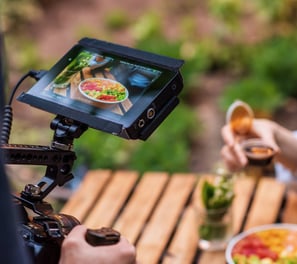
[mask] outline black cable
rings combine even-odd
[[[17,83],[13,89],[10,96],[8,103],[8,105],[11,105],[15,94],[17,90],[23,81],[30,76],[30,72],[28,72],[28,73],[21,77],[21,78]]]
[[[5,105],[3,111],[2,123],[1,140],[1,145],[6,144],[8,144],[11,130],[13,117],[13,113],[11,105]]]
[[[38,71],[30,70],[29,72],[22,76],[20,80],[17,83],[13,89],[11,93],[10,98],[8,102],[8,105],[11,105],[15,94],[21,84],[26,78],[31,77],[38,81],[47,71],[43,70]]]
[[[47,71],[42,70],[38,71],[30,70],[29,72],[22,76],[15,86],[12,91],[7,105],[4,106],[2,123],[1,140],[1,144],[8,144],[10,135],[13,117],[13,113],[11,105],[16,92],[17,91],[19,87],[26,78],[31,77],[38,81]]]

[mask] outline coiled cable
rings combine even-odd
[[[13,118],[13,110],[11,106],[16,92],[21,84],[26,78],[31,77],[38,81],[46,72],[47,71],[42,70],[38,71],[30,70],[29,72],[22,76],[15,86],[12,91],[7,105],[4,106],[3,115],[1,137],[1,145],[6,144],[8,144],[10,136]]]
[[[13,113],[11,105],[6,105],[4,106],[2,123],[1,140],[1,144],[8,144],[9,141],[12,124],[13,117]]]

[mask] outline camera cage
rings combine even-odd
[[[19,195],[14,195],[14,197],[21,202],[21,204],[30,209],[34,212],[40,215],[49,215],[53,213],[53,209],[51,205],[43,200],[56,186],[62,186],[73,178],[72,169],[76,156],[73,150],[73,140],[80,137],[88,128],[86,125],[62,116],[56,116],[51,123],[50,128],[54,130],[54,134],[51,146],[12,144],[2,144],[3,155],[4,163],[9,164],[38,165],[46,166],[45,174],[37,184],[27,184]]]

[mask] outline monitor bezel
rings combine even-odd
[[[180,78],[179,68],[183,65],[183,61],[150,53],[116,44],[93,39],[82,39],[79,43],[73,46],[40,80],[27,91],[22,93],[18,98],[18,100],[51,113],[68,117],[86,124],[93,128],[116,134],[121,134],[123,130],[131,127],[143,112],[157,99],[159,94],[164,94],[164,90],[168,89],[168,85],[173,82],[175,78]],[[82,50],[98,53],[102,55],[111,57],[144,67],[148,67],[161,72],[160,77],[148,88],[143,93],[142,97],[131,108],[128,112],[121,116],[117,114],[113,113],[108,110],[96,109],[94,107],[79,101],[75,101],[73,105],[68,104],[69,100],[57,95],[55,99],[60,100],[53,100],[53,97],[49,97],[41,93],[61,72]],[[181,87],[178,87],[175,91],[167,93],[169,98],[180,93]],[[88,110],[95,110],[96,114],[86,111]]]

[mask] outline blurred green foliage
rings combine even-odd
[[[239,20],[242,14],[243,3],[242,1],[226,0],[211,0],[209,1],[208,2],[209,8],[211,13],[221,21],[223,21],[225,25],[232,28],[236,28],[238,25]]]
[[[269,116],[274,113],[277,108],[281,106],[284,101],[284,98],[282,94],[277,88],[274,82],[268,79],[261,79],[253,76],[242,79],[237,82],[233,83],[226,88],[223,95],[220,99],[220,104],[222,108],[226,111],[231,104],[237,99],[241,100],[249,104],[253,110],[257,113],[262,115]]]
[[[250,70],[250,75],[262,77],[268,79],[274,83],[279,91],[286,96],[291,96],[297,98],[297,91],[296,87],[297,81],[297,35],[290,35],[288,36],[279,36],[271,38],[259,44],[255,49],[251,57]]]
[[[183,59],[185,63],[181,71],[184,81],[184,89],[183,94],[188,93],[192,89],[197,88],[198,78],[201,73],[205,72],[208,67],[210,62],[207,47],[203,42],[195,42],[192,40],[185,39],[182,37],[178,39],[171,40],[167,38],[162,28],[160,16],[153,12],[149,12],[140,18],[139,20],[131,29],[135,39],[137,40],[135,46],[136,48],[171,57]]]
[[[220,99],[220,102],[223,109],[226,110],[230,104],[236,99],[240,99],[250,104],[255,110],[269,114],[272,116],[276,111],[278,109],[285,104],[286,98],[291,97],[297,98],[297,91],[296,87],[297,81],[297,52],[296,48],[297,42],[297,35],[290,35],[288,36],[278,36],[272,37],[250,48],[245,65],[239,79],[228,86],[226,88]]]
[[[201,131],[201,125],[195,116],[195,112],[185,104],[181,103],[172,113],[160,126],[156,132],[147,141],[140,143],[138,147],[132,155],[130,164],[131,168],[143,172],[149,170],[175,172],[184,172],[189,170],[189,165],[191,149],[191,141],[197,137]]]
[[[38,18],[42,17],[42,11],[36,0],[1,0],[2,3],[1,8],[2,8],[1,12],[2,12],[4,28],[8,30],[9,29],[14,29],[15,31],[20,30],[22,30],[24,25],[25,25],[29,22],[31,22]]]
[[[296,14],[297,6],[297,1],[295,0],[281,0],[283,1],[275,0],[252,0],[254,1],[250,1],[255,5],[258,10],[259,14],[264,17],[270,22],[274,24],[284,24],[289,27],[294,27],[292,26],[296,25],[297,19],[297,12]]]
[[[28,71],[28,69],[40,69],[40,67],[47,68],[46,66],[47,62],[42,61],[38,52],[38,48],[37,45],[34,40],[33,40],[28,37],[24,36],[20,36],[19,38],[19,42],[15,43],[14,41],[15,41],[13,37],[9,36],[6,40],[7,45],[9,50],[15,50],[15,52],[13,53],[9,53],[11,54],[9,58],[12,64],[23,73]]]
[[[131,22],[130,19],[129,15],[124,11],[120,9],[116,9],[111,12],[107,14],[106,13],[105,19],[107,28],[111,30],[118,30],[123,29],[130,25]]]
[[[148,170],[175,171],[189,171],[188,165],[190,158],[190,141],[200,129],[199,122],[195,123],[195,113],[184,104],[182,102],[157,129],[150,137],[147,141],[129,140],[125,140],[96,130],[90,129],[80,138],[75,141],[75,148],[78,158],[76,165],[78,166],[83,165],[89,168],[111,168],[134,169],[143,172]]]

